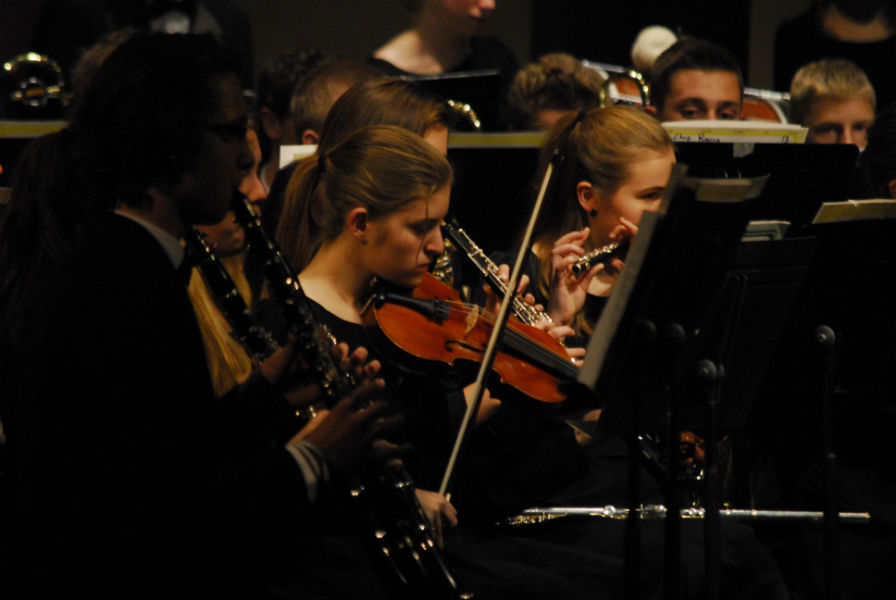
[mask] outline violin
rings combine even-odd
[[[454,365],[457,360],[480,362],[495,322],[493,316],[477,305],[463,303],[457,291],[443,284],[428,273],[424,273],[423,281],[409,296],[376,289],[365,304],[362,314],[366,326],[374,331],[374,339],[385,336],[392,346],[420,359]],[[511,318],[493,368],[500,380],[532,398],[547,403],[559,403],[566,399],[565,385],[577,377],[579,369],[569,357],[564,346],[546,332]]]

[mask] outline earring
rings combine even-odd
[[[594,218],[596,217],[598,213],[597,209],[591,209],[589,212],[589,216],[592,218]]]

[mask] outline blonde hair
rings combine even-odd
[[[221,314],[198,269],[194,269],[189,282],[188,293],[196,315],[206,352],[206,360],[212,379],[215,395],[219,397],[247,378],[251,372],[253,364],[247,353],[240,344],[232,335],[223,315]]]
[[[864,72],[851,61],[844,59],[823,59],[803,66],[796,72],[791,83],[790,118],[795,123],[804,124],[813,104],[823,99],[829,99],[841,101],[857,97],[866,100],[874,111],[876,104],[876,97],[873,87]]]
[[[547,195],[533,238],[538,245],[537,254],[541,262],[541,270],[537,284],[539,291],[545,296],[549,296],[551,268],[550,253],[555,241],[566,233],[584,228],[588,223],[588,216],[578,202],[576,189],[579,182],[587,181],[601,194],[610,195],[619,189],[629,177],[629,165],[653,154],[664,152],[672,148],[672,141],[667,133],[655,118],[635,108],[624,106],[614,106],[566,115],[559,120],[549,132],[541,152],[537,174],[533,182],[533,193],[540,184],[549,163],[558,152],[564,159],[553,175],[551,187]],[[590,329],[579,314],[574,324],[575,328],[590,334]]]
[[[451,183],[452,171],[447,159],[419,136],[401,127],[380,125],[363,128],[330,150],[300,162],[290,180],[285,194],[283,212],[275,235],[284,255],[297,273],[303,270],[323,243],[337,237],[344,228],[343,219],[350,210],[359,206],[366,208],[373,219],[391,214],[413,202],[429,198],[438,190]]]

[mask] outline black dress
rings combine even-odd
[[[814,10],[810,11],[781,25],[776,34],[774,60],[774,82],[776,90],[789,91],[791,81],[797,70],[805,64],[825,58],[845,58],[855,63],[865,72],[874,88],[878,106],[882,107],[896,100],[896,72],[885,57],[892,57],[896,51],[896,35],[877,42],[858,43],[838,40],[826,34],[821,28]]]
[[[491,37],[472,37],[471,42],[471,53],[463,62],[451,68],[447,72],[458,72],[496,69],[507,84],[511,82],[516,72],[518,64],[516,58],[511,50],[497,38]],[[379,69],[388,75],[400,77],[414,74],[400,69],[388,61],[370,56],[366,62]]]
[[[430,87],[437,93],[449,99],[470,104],[476,113],[484,130],[503,130],[507,128],[510,120],[506,99],[507,90],[512,82],[518,67],[516,58],[512,51],[496,37],[472,37],[471,42],[471,53],[463,62],[446,70],[445,73],[466,73],[486,71],[496,71],[500,78],[492,84],[478,81],[474,86],[459,80],[441,79],[437,75],[434,81],[430,81],[430,76],[406,72],[388,61],[370,56],[366,62],[389,76],[422,81],[422,85]]]

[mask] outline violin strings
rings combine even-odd
[[[545,348],[541,343],[528,337],[514,329],[508,328],[505,332],[505,342],[508,347],[514,350],[539,361],[545,367],[551,369],[565,377],[574,379],[578,374],[578,368],[571,362],[557,354]],[[482,316],[489,317],[489,313],[483,312],[480,306],[459,302],[452,302],[456,309],[467,315],[474,310],[479,311]]]

